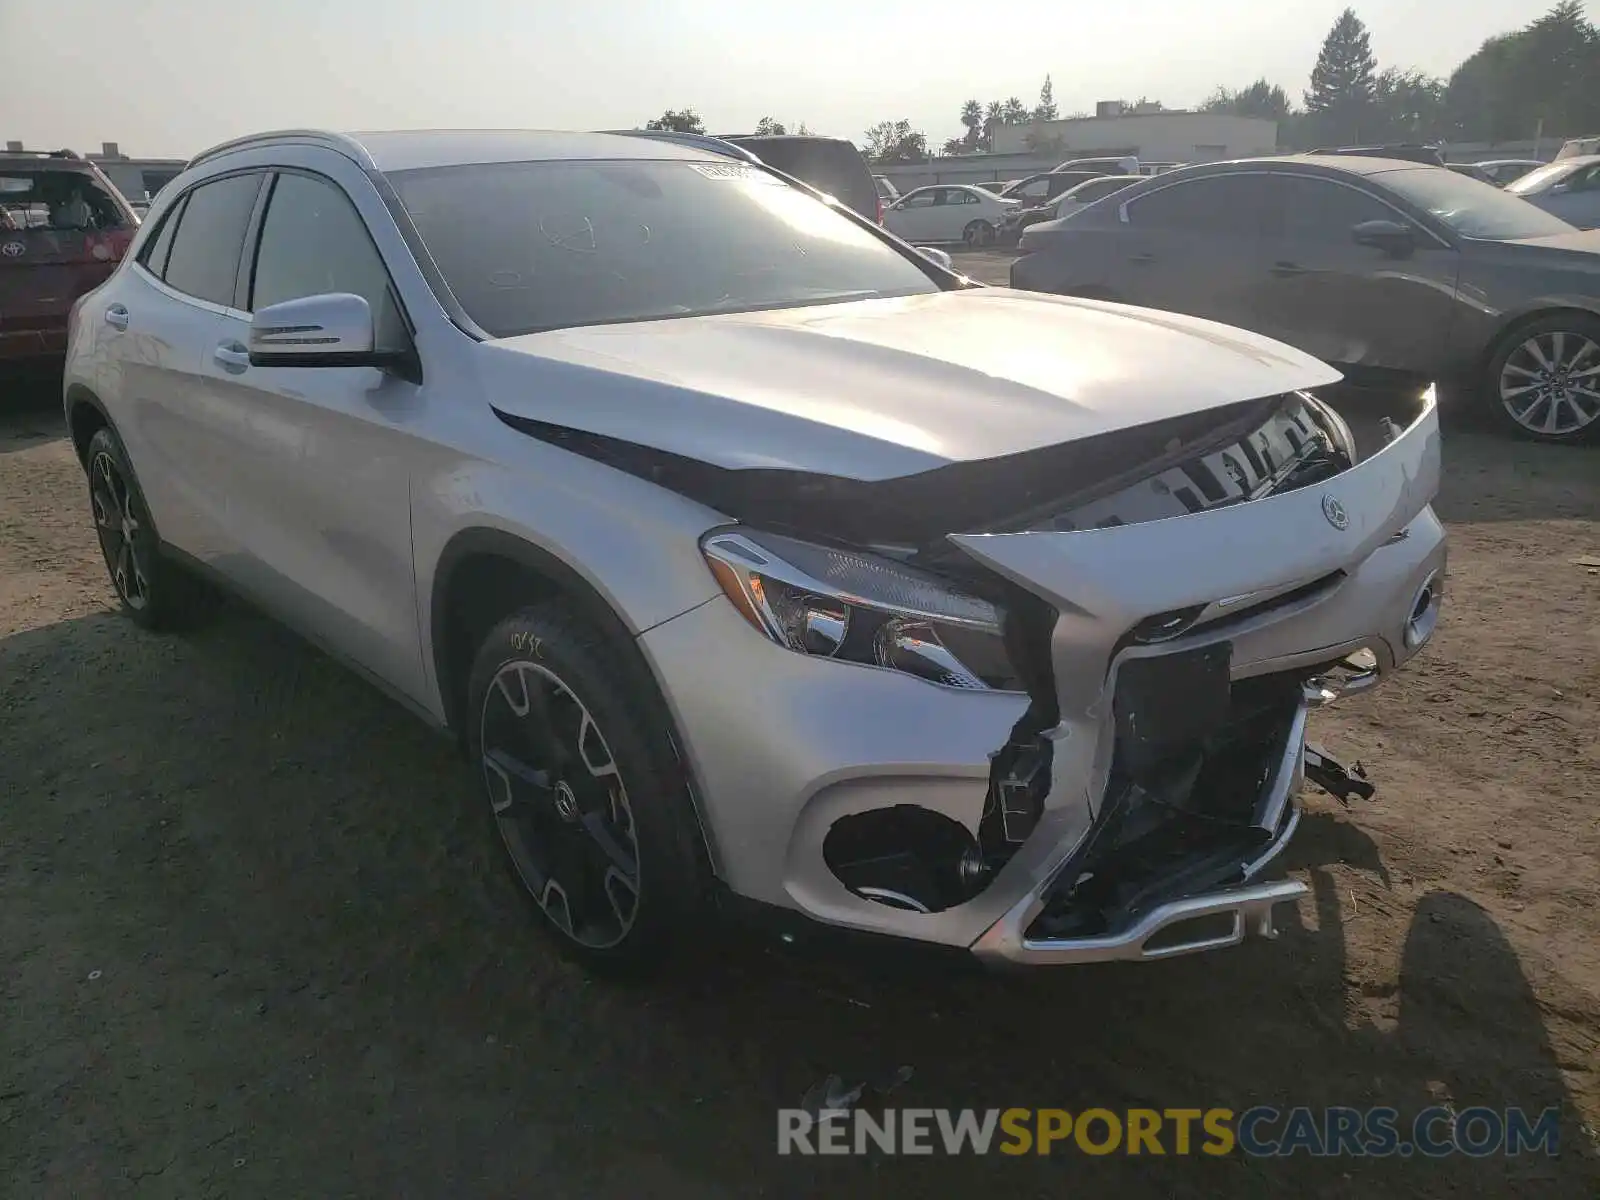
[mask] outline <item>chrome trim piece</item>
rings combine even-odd
[[[1295,902],[1310,890],[1298,881],[1286,880],[1183,898],[1157,907],[1128,928],[1113,934],[1088,938],[1023,940],[1015,951],[1002,954],[1008,960],[1029,965],[1050,965],[1113,961],[1154,961],[1238,945],[1251,936],[1271,939],[1276,936],[1272,910],[1278,903]],[[1226,933],[1206,935],[1154,947],[1147,945],[1158,935],[1188,921],[1231,914],[1232,926]],[[987,934],[973,949],[982,956],[992,953]]]

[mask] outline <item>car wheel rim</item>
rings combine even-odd
[[[980,231],[978,225],[975,223],[968,226],[964,232],[964,241],[970,246],[976,246],[980,238]]]
[[[1562,437],[1576,435],[1600,418],[1600,345],[1588,337],[1559,330],[1535,334],[1521,343],[1505,360],[1498,383],[1500,400],[1507,413],[1523,428],[1542,435]]]
[[[108,453],[99,452],[90,463],[91,500],[97,535],[115,588],[120,598],[132,609],[141,610],[148,606],[150,593],[145,546],[145,525],[137,505],[116,463]]]
[[[636,830],[623,779],[597,722],[569,687],[544,664],[514,660],[500,667],[485,695],[480,726],[484,781],[496,823],[521,879],[552,924],[575,943],[595,950],[619,944],[632,928],[638,911],[640,870]]]

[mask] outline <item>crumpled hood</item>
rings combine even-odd
[[[483,380],[492,405],[509,416],[636,443],[720,467],[785,469],[867,481],[900,477],[953,463],[994,458],[1338,380],[1338,371],[1281,343],[1219,324],[1157,311],[992,287],[904,298],[567,329],[491,341],[483,346]]]

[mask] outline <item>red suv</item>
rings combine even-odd
[[[107,279],[130,244],[140,222],[126,201],[96,164],[66,150],[53,152],[0,152],[0,364],[50,365],[64,356],[69,312],[77,299]]]

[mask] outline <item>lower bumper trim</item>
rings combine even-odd
[[[1010,951],[986,943],[994,929],[972,948],[979,956],[997,958],[1023,965],[1046,965],[1117,961],[1152,961],[1239,945],[1249,937],[1274,938],[1273,908],[1278,904],[1296,901],[1309,892],[1306,885],[1290,879],[1178,899],[1158,906],[1125,929],[1115,933],[1093,937],[1065,939],[1025,939]],[[1180,927],[1192,922],[1204,926],[1186,934]],[[1218,918],[1232,918],[1227,928],[1219,928]],[[1162,934],[1168,937],[1153,945]]]

